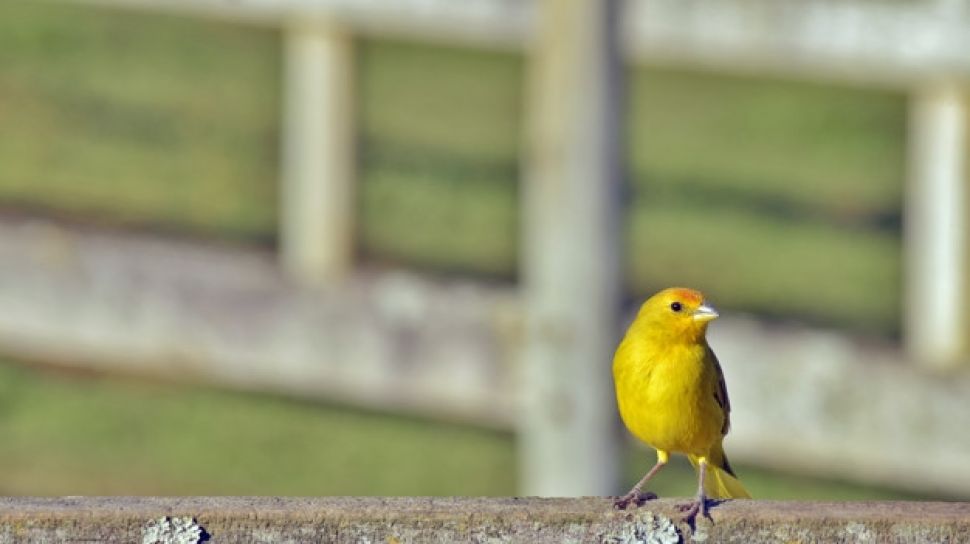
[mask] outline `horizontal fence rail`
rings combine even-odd
[[[935,76],[967,78],[970,74],[970,12],[962,1],[873,2],[862,0],[815,0],[778,2],[774,0],[627,0],[623,19],[626,48],[631,58],[728,70],[747,69],[755,72],[850,81],[879,82],[894,85],[916,83]],[[533,40],[536,26],[536,2],[525,0],[471,0],[460,2],[441,0],[69,0],[81,3],[214,17],[219,19],[273,25],[316,18],[346,25],[351,31],[363,34],[415,37],[425,40],[518,49]]]
[[[305,397],[323,397],[360,406],[425,414],[445,413],[454,419],[507,428],[512,420],[511,371],[499,366],[510,359],[508,340],[500,336],[514,334],[516,314],[512,290],[490,289],[468,281],[440,283],[407,273],[358,274],[350,281],[322,291],[299,289],[278,271],[273,253],[113,233],[84,233],[36,221],[0,223],[0,343],[7,353],[36,361],[215,383],[252,390],[278,391]]]

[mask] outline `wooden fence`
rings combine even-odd
[[[549,495],[603,494],[615,491],[614,419],[608,371],[592,362],[606,358],[617,334],[618,266],[615,191],[617,164],[615,90],[621,83],[615,66],[621,58],[752,74],[772,74],[905,89],[912,94],[908,190],[905,203],[905,359],[939,370],[967,363],[968,207],[963,161],[968,107],[960,85],[970,74],[970,8],[962,1],[878,3],[864,1],[662,0],[587,2],[580,0],[398,0],[70,0],[81,3],[189,14],[284,28],[285,44],[281,238],[280,264],[289,277],[312,289],[351,285],[354,209],[353,71],[355,35],[388,35],[497,48],[527,48],[530,58],[529,127],[524,185],[523,333],[522,348],[525,384],[517,383],[522,411],[514,418],[522,431],[524,492]]]
[[[949,367],[966,360],[968,259],[966,183],[963,176],[967,107],[961,83],[970,76],[970,6],[960,0],[878,3],[853,0],[809,0],[789,3],[764,0],[630,0],[616,8],[624,12],[616,30],[625,56],[633,60],[704,68],[735,73],[766,74],[905,89],[913,95],[909,187],[905,204],[906,244],[905,301],[909,318],[904,325],[906,345],[914,360],[936,367]],[[543,9],[584,9],[566,2],[479,0],[456,3],[445,0],[246,0],[73,0],[84,3],[189,14],[261,24],[282,25],[286,30],[286,105],[283,173],[285,210],[282,228],[283,263],[295,276],[311,282],[336,278],[350,270],[353,216],[351,110],[354,35],[396,35],[431,41],[505,48],[532,48],[534,72],[543,74],[545,60],[541,54]],[[576,37],[579,29],[549,28],[548,33]],[[597,20],[585,20],[587,32]],[[563,70],[558,77],[573,77]],[[532,103],[546,103],[533,96]]]

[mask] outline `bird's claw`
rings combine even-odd
[[[708,511],[707,499],[702,497],[690,503],[686,504],[678,505],[677,509],[685,514],[683,521],[693,528],[698,514],[712,522],[714,522]]]
[[[642,492],[638,490],[632,490],[631,492],[621,497],[615,499],[613,504],[615,509],[624,510],[632,504],[634,507],[638,507],[642,505],[647,501],[657,499],[658,497],[654,492]]]

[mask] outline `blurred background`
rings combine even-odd
[[[964,177],[966,103],[960,83],[970,72],[964,46],[970,27],[964,1],[628,1],[611,50],[609,28],[541,25],[541,16],[591,8],[582,2],[508,0],[351,2],[118,0],[41,2],[4,0],[0,13],[0,494],[473,495],[621,493],[654,463],[653,453],[621,433],[610,390],[609,349],[591,364],[603,381],[564,378],[551,387],[601,400],[596,423],[619,447],[605,449],[598,484],[577,489],[522,482],[523,458],[557,459],[557,451],[521,435],[531,392],[547,387],[523,370],[530,362],[529,292],[544,245],[524,244],[533,212],[519,195],[541,165],[530,162],[536,139],[574,137],[531,130],[532,110],[557,99],[555,81],[535,76],[543,61],[583,62],[531,44],[581,43],[585,31],[596,48],[625,59],[618,73],[605,72],[620,91],[619,121],[617,184],[588,180],[620,198],[614,235],[619,273],[591,279],[615,284],[617,319],[576,333],[614,345],[637,302],[662,287],[681,284],[702,289],[725,316],[711,326],[711,343],[723,362],[734,409],[726,451],[756,498],[970,498],[970,377],[967,372],[968,199]],[[679,462],[653,486],[661,494],[688,496],[695,489],[689,466]],[[574,219],[567,209],[536,227],[569,235]],[[564,480],[589,467],[559,467]],[[603,439],[571,432],[578,443]],[[576,141],[597,142],[594,129]]]

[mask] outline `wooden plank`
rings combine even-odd
[[[513,419],[510,377],[503,362],[515,298],[511,288],[495,290],[469,280],[437,281],[406,272],[372,273],[360,269],[336,290],[307,290],[281,278],[273,252],[211,245],[120,233],[88,232],[80,228],[61,228],[44,222],[0,223],[0,345],[7,356],[109,372],[145,375],[309,398],[323,398],[349,405],[470,422],[508,430]]]
[[[725,441],[725,451],[735,465],[744,463],[830,479],[839,479],[940,496],[966,496],[970,487],[970,473],[961,468],[966,462],[966,448],[970,447],[970,434],[954,431],[970,426],[970,375],[937,376],[920,369],[892,343],[876,344],[871,339],[861,340],[830,330],[782,326],[727,314],[713,323],[708,337],[723,366],[732,403],[732,428]],[[645,453],[645,464],[653,458]],[[738,474],[744,479],[743,467]]]
[[[328,20],[350,29],[355,33],[380,36],[393,36],[435,42],[442,42],[501,48],[521,48],[524,44],[533,19],[534,3],[530,1],[465,0],[458,2],[447,0],[149,0],[55,0],[61,1],[150,12],[174,13],[250,24],[280,26],[292,21]]]
[[[322,286],[345,277],[349,272],[354,258],[355,164],[353,86],[355,79],[352,39],[342,28],[321,23],[288,27],[285,33],[285,71],[282,149],[282,176],[280,252],[283,269],[303,285]]]
[[[906,87],[943,74],[966,78],[970,73],[970,57],[965,54],[970,41],[970,23],[963,12],[944,2],[878,2],[847,0],[806,0],[794,2],[780,2],[772,0],[630,0],[624,22],[632,56],[643,61],[712,70],[895,87]]]
[[[932,368],[942,369],[970,365],[970,342],[970,315],[967,308],[970,289],[970,193],[967,189],[966,168],[968,107],[962,89],[950,83],[920,89],[912,98],[910,125],[910,171],[905,202],[905,232],[904,343],[911,357]]]
[[[627,55],[635,60],[700,68],[877,85],[907,86],[944,74],[966,79],[970,76],[970,22],[960,2],[873,2],[866,0],[806,0],[792,3],[773,0],[626,0],[623,30]],[[523,0],[368,0],[58,0],[86,4],[187,14],[276,26],[293,19],[327,18],[338,22],[355,33],[412,38],[437,42],[520,49],[530,44],[536,32],[535,1]]]
[[[618,1],[590,2],[583,0],[544,0],[541,4],[542,24],[531,57],[528,103],[529,129],[523,212],[523,293],[526,305],[525,376],[520,393],[523,409],[520,428],[521,482],[524,494],[557,496],[607,494],[616,490],[615,417],[610,361],[618,335],[619,267],[619,100],[620,78],[617,27]]]

